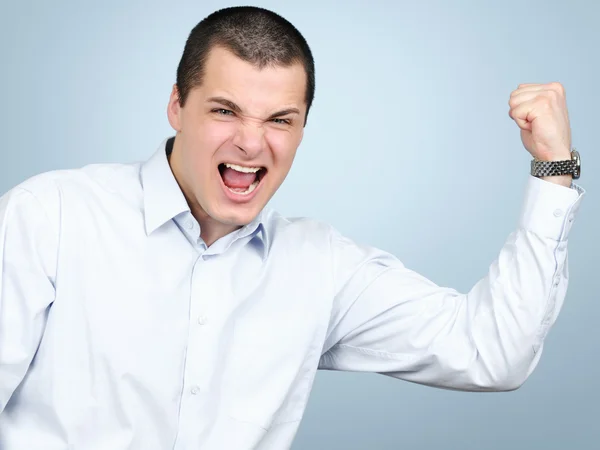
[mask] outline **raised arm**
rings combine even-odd
[[[525,381],[537,364],[545,337],[556,319],[565,298],[569,278],[567,256],[568,237],[582,197],[581,190],[562,187],[531,177],[529,181],[519,226],[508,238],[486,276],[465,294],[440,286],[407,268],[393,256],[373,248],[361,246],[337,234],[332,237],[336,286],[335,306],[325,350],[320,365],[321,369],[378,372],[418,383],[451,389],[481,391],[515,389]]]

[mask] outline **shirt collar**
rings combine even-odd
[[[173,149],[174,137],[165,139],[151,157],[141,165],[141,178],[143,193],[145,228],[147,235],[151,234],[157,229],[180,214],[191,211],[183,193],[169,165],[168,156]],[[268,237],[264,221],[266,214],[263,209],[252,222],[232,233],[229,239],[224,239],[220,246],[222,252],[235,241],[253,234],[262,240],[263,251],[268,249]]]
[[[172,146],[174,138],[167,138],[160,145],[157,151],[141,166],[141,179],[143,191],[144,210],[144,214],[146,233],[149,235],[161,226],[172,219],[180,213],[190,210],[186,200],[171,170],[167,157],[167,153]]]

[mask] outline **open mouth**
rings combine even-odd
[[[226,188],[233,193],[239,195],[249,195],[256,189],[264,177],[267,171],[265,167],[247,167],[229,163],[223,163],[218,166],[221,177]]]

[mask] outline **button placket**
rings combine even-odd
[[[188,381],[196,386],[207,382],[208,378],[206,364],[201,364],[201,361],[205,361],[209,359],[207,353],[208,338],[203,328],[198,326],[207,324],[207,316],[205,312],[205,303],[209,295],[210,280],[205,278],[207,261],[203,257],[199,257],[193,269],[190,296],[190,330],[189,335],[188,348],[191,353],[188,359],[191,363],[190,372],[192,378]]]
[[[190,429],[196,435],[203,424],[198,424],[197,419],[208,406],[211,400],[209,387],[214,366],[214,350],[217,346],[215,341],[216,337],[207,327],[209,312],[207,308],[207,302],[214,297],[212,293],[216,278],[207,272],[207,261],[199,255],[191,272],[189,300],[188,334],[183,385],[183,395],[181,399],[180,417],[182,442],[186,440],[185,436]],[[201,321],[205,326],[200,326]]]

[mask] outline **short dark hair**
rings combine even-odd
[[[187,40],[177,71],[177,84],[180,105],[184,106],[190,90],[202,83],[205,64],[211,49],[216,46],[220,46],[230,51],[242,60],[249,62],[262,69],[267,66],[288,66],[299,62],[305,69],[307,81],[305,99],[307,108],[306,117],[313,101],[315,89],[315,77],[314,60],[310,49],[304,37],[290,22],[272,11],[258,7],[246,6],[237,6],[221,9],[212,13],[197,24],[192,30]]]

